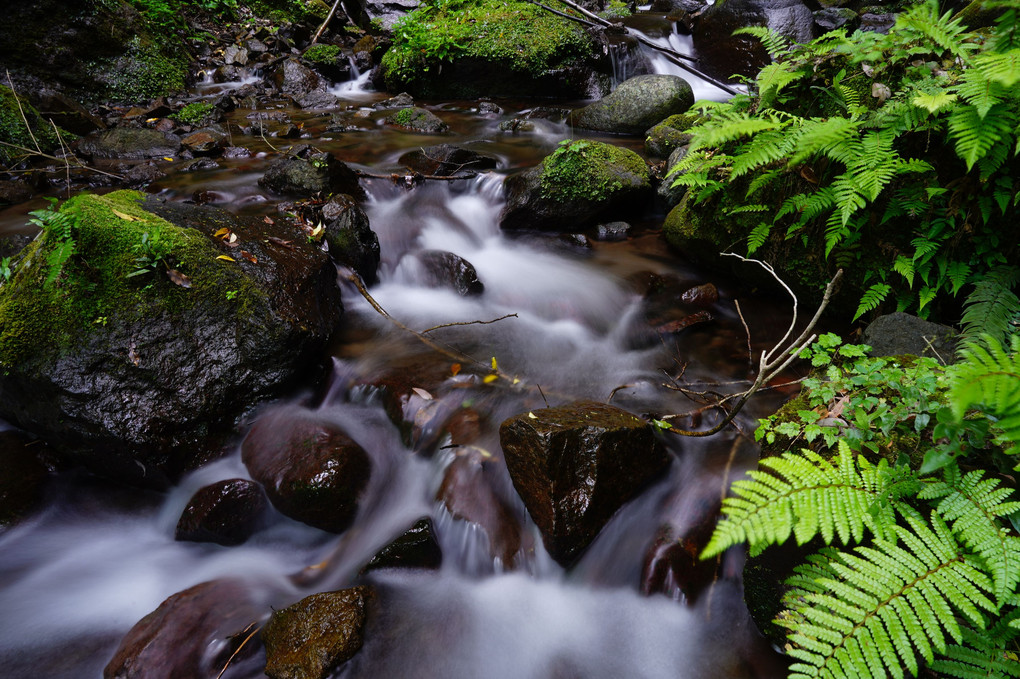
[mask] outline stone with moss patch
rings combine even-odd
[[[613,133],[639,135],[669,116],[684,113],[694,104],[694,96],[690,84],[679,76],[656,74],[634,76],[620,84],[615,91],[598,101],[572,112],[568,119],[569,124],[579,128]]]
[[[508,178],[505,184],[507,203],[501,216],[501,227],[507,229],[529,229],[571,231],[581,229],[597,220],[613,216],[613,212],[650,191],[650,173],[644,161],[633,151],[601,142],[578,140],[564,143],[536,167]]]
[[[400,110],[384,118],[385,123],[402,127],[410,131],[426,134],[435,134],[449,131],[449,127],[439,117],[427,110],[417,107],[408,107]]]
[[[103,196],[84,194],[64,203],[59,212],[70,220],[70,237],[61,237],[53,227],[20,254],[11,280],[0,288],[0,415],[53,444],[60,452],[104,475],[158,485],[205,460],[231,432],[236,418],[256,402],[279,394],[317,360],[338,321],[342,308],[332,263],[295,228],[268,225],[256,218],[242,219],[213,208],[167,203],[123,190]],[[229,249],[211,235],[225,228],[238,235],[239,249]],[[292,248],[273,246],[270,236],[291,241]]]
[[[426,3],[393,26],[394,42],[381,61],[381,71],[388,88],[394,91],[406,90],[417,96],[456,96],[470,98],[481,96],[597,96],[608,90],[608,60],[596,39],[578,25],[521,0],[481,0],[477,2]]]
[[[194,126],[199,126],[211,122],[215,115],[216,108],[212,102],[206,101],[191,102],[175,113],[171,114],[171,118],[179,123]]]

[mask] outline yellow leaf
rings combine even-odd
[[[458,375],[462,367],[460,363],[455,363],[451,365],[451,372],[453,376],[454,376]]]
[[[213,235],[214,238],[221,238],[230,234],[231,233],[229,228],[223,227],[215,232]]]
[[[163,157],[162,159],[166,161],[171,162],[173,161],[173,158],[171,157]]]
[[[492,370],[498,370],[498,366],[496,358],[493,356],[491,359],[491,366]]]
[[[531,419],[538,419],[536,415],[532,412],[529,411],[528,416]]]
[[[115,209],[111,211],[118,217],[124,220],[129,221],[138,221],[138,218],[128,214],[119,211]]]
[[[515,385],[519,383],[520,383],[521,380],[519,378],[515,378],[512,380],[512,384]]]
[[[483,379],[483,382],[487,384],[494,382],[498,379],[498,375],[492,374],[488,374],[490,375],[486,375]]]
[[[236,260],[226,255],[219,255],[221,256],[217,256],[217,259],[231,262],[235,262]]]

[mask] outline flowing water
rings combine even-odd
[[[410,189],[386,179],[366,179],[367,212],[381,242],[383,262],[372,295],[394,318],[414,329],[511,316],[487,325],[447,326],[429,336],[519,379],[517,385],[482,385],[470,363],[455,375],[451,357],[429,350],[372,309],[353,287],[344,284],[345,330],[333,347],[333,368],[328,380],[266,409],[314,414],[345,429],[373,458],[374,472],[353,527],[338,537],[276,515],[241,547],[174,541],[176,520],[193,492],[212,481],[249,477],[237,451],[188,475],[166,493],[117,488],[82,474],[65,474],[52,483],[46,508],[0,536],[0,675],[9,678],[96,679],[128,629],[170,595],[202,582],[222,578],[240,582],[263,610],[283,607],[309,594],[369,581],[378,592],[362,650],[337,676],[355,678],[475,679],[768,678],[783,673],[773,654],[753,628],[742,600],[739,555],[726,555],[715,581],[694,600],[668,578],[654,595],[641,594],[643,565],[661,525],[684,529],[756,458],[746,434],[776,399],[754,401],[733,429],[708,439],[670,439],[670,471],[620,510],[574,566],[566,571],[547,555],[500,459],[497,425],[511,415],[580,398],[612,402],[637,413],[685,413],[698,406],[662,384],[679,374],[695,388],[749,378],[748,348],[757,353],[782,333],[788,313],[782,302],[759,297],[744,306],[750,341],[732,305],[741,288],[701,273],[666,251],[659,232],[661,205],[633,205],[631,238],[581,248],[549,235],[506,235],[498,229],[502,180],[510,171],[535,164],[562,139],[580,135],[564,125],[539,119],[535,133],[501,133],[498,124],[541,102],[500,101],[504,114],[486,118],[475,111],[476,102],[432,102],[429,107],[450,124],[452,133],[429,138],[382,128],[370,104],[389,96],[367,90],[364,76],[334,88],[365,126],[359,131],[327,134],[328,116],[288,110],[312,142],[356,167],[382,174],[399,170],[401,154],[428,144],[451,141],[499,158],[499,169],[469,180],[429,183]],[[466,456],[486,469],[487,480],[526,531],[512,565],[492,553],[489,537],[479,526],[453,516],[435,497],[447,466]],[[187,200],[197,193],[233,211],[273,214],[276,202],[256,184],[281,140],[235,137],[234,143],[261,152],[248,160],[221,160],[221,169],[169,177],[152,188],[171,200]],[[680,290],[711,280],[720,287],[720,301],[711,308],[714,320],[662,338],[649,327],[647,280],[658,277]],[[359,579],[358,571],[374,554],[423,516],[432,518],[444,558],[437,571],[382,570]],[[486,291],[472,298],[430,286],[413,255],[428,248],[454,252],[473,264]],[[395,371],[423,390],[406,402],[404,415],[419,425],[407,436],[387,416],[378,381]],[[448,448],[429,416],[468,408],[479,421],[470,448]],[[262,653],[230,665],[224,677],[261,677]],[[714,414],[678,420],[684,425],[708,427]],[[611,140],[639,149],[641,141]],[[239,125],[248,111],[232,114]]]

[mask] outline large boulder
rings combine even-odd
[[[87,157],[98,159],[140,159],[173,157],[180,151],[182,144],[180,138],[170,132],[161,132],[153,129],[120,127],[107,130],[94,132],[80,141],[75,148],[78,153]]]
[[[481,170],[495,168],[498,163],[496,158],[478,153],[469,149],[449,144],[440,144],[412,150],[399,157],[399,162],[405,164],[409,169],[426,175],[441,176],[449,176]]]
[[[330,255],[333,260],[354,269],[368,284],[376,283],[377,271],[380,261],[380,246],[377,234],[371,229],[368,216],[348,194],[338,194],[321,207],[321,214],[325,227],[324,238],[328,245]]]
[[[328,85],[315,71],[300,63],[295,57],[284,61],[270,74],[270,82],[283,94],[297,99],[315,91],[324,91]]]
[[[334,193],[341,193],[350,195],[357,199],[363,199],[365,194],[359,183],[358,176],[351,168],[328,152],[321,152],[309,146],[301,146],[291,150],[290,154],[278,159],[271,163],[264,176],[257,181],[265,189],[274,193],[304,196],[323,195]]]
[[[103,673],[104,679],[150,679],[154,677],[215,677],[239,649],[249,626],[263,617],[264,611],[250,596],[242,583],[226,580],[215,580],[200,584],[173,595],[161,603],[158,608],[140,620],[125,636]],[[242,649],[238,657],[243,658],[246,652]],[[255,650],[255,645],[248,645],[248,649]]]
[[[619,408],[596,402],[578,402],[569,405],[522,413],[503,422],[500,428],[500,442],[513,483],[541,534],[547,550],[557,562],[568,566],[585,549],[617,510],[666,469],[670,459],[649,423]]]
[[[864,331],[863,343],[872,347],[871,356],[892,356],[904,354],[931,357],[948,360],[955,355],[958,334],[952,327],[931,322],[903,312],[896,312],[880,316],[870,323]]]
[[[505,183],[506,204],[501,215],[500,224],[503,229],[523,229],[567,232],[581,230],[598,220],[610,219],[619,208],[628,207],[633,211],[633,203],[651,191],[649,170],[642,158],[632,151],[597,141],[579,140],[565,143],[537,166],[508,177]]]
[[[803,43],[810,41],[814,36],[814,17],[811,9],[800,0],[728,0],[714,3],[703,12],[699,18],[693,34],[693,43],[702,68],[711,75],[724,79],[736,74],[752,76],[770,60],[757,39],[744,35],[733,36],[733,32],[741,27],[762,26],[796,42]]]
[[[271,502],[281,513],[320,529],[338,533],[346,529],[356,515],[361,497],[368,483],[372,470],[372,464],[368,454],[339,427],[307,410],[297,407],[283,407],[263,414],[251,429],[242,444],[242,459],[254,479],[263,485]]]
[[[640,135],[670,116],[684,113],[690,109],[694,102],[694,96],[690,84],[680,76],[655,74],[635,76],[620,84],[613,92],[602,99],[572,112],[567,120],[571,125],[578,128],[620,134]]]
[[[272,226],[257,218],[238,218],[215,208],[165,202],[124,190],[103,196],[83,194],[65,203],[60,212],[42,217],[49,223],[63,224],[70,236],[53,226],[21,253],[13,278],[0,289],[0,415],[53,444],[61,453],[103,475],[159,486],[217,453],[239,417],[258,402],[282,394],[315,367],[341,316],[342,306],[333,263],[296,228],[279,221]],[[222,237],[225,232],[235,235],[231,248]]]
[[[420,5],[420,0],[352,0],[345,5],[353,20],[364,29],[368,30],[373,26],[373,22],[384,29],[389,30],[399,20],[415,9]]]
[[[387,90],[395,92],[406,91],[417,97],[442,98],[475,98],[480,96],[573,97],[597,97],[608,91],[611,67],[605,42],[592,32],[522,0],[480,0],[467,4],[429,5],[409,14],[401,31],[395,31],[394,44],[381,59],[380,70]]]
[[[272,679],[324,679],[361,649],[368,612],[373,593],[369,587],[361,586],[339,591],[314,594],[287,608],[274,612],[261,634],[266,651],[266,663],[265,674]]]

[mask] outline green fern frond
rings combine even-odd
[[[961,476],[957,465],[949,465],[945,468],[943,480],[926,485],[917,496],[921,499],[940,499],[935,511],[950,525],[960,541],[983,561],[984,571],[992,576],[995,596],[1000,600],[1007,598],[1013,591],[1020,580],[1020,538],[1008,534],[998,520],[1020,509],[1020,503],[1012,499],[1012,489],[1002,487],[997,479],[986,479],[982,470],[976,470]]]
[[[1002,3],[1006,10],[996,21],[996,27],[989,45],[991,51],[998,52],[1004,52],[1014,49],[1020,48],[1020,12],[1014,7],[1007,3]]]
[[[836,116],[826,119],[814,119],[804,120],[796,134],[796,146],[788,162],[788,166],[792,167],[800,164],[820,153],[824,154],[829,150],[845,143],[855,137],[858,123],[842,117]]]
[[[745,197],[749,199],[753,196],[760,190],[770,184],[781,175],[780,169],[774,169],[763,172],[756,173],[747,190]]]
[[[724,114],[720,114],[700,126],[696,132],[691,146],[692,150],[699,148],[716,148],[736,140],[756,134],[763,131],[778,129],[783,125],[779,122],[769,118],[755,118],[744,112],[731,112]]]
[[[808,74],[803,71],[791,71],[785,62],[774,62],[762,68],[757,77],[757,83],[760,106],[765,107],[771,106],[782,89],[791,83],[804,77]]]
[[[938,113],[942,110],[947,108],[957,100],[958,94],[946,91],[940,91],[933,93],[918,92],[911,100],[912,104],[927,111],[932,114]]]
[[[743,146],[735,157],[732,166],[731,177],[737,178],[751,171],[778,161],[786,156],[791,151],[793,139],[779,130],[770,130],[757,133],[752,140]]]
[[[931,663],[930,668],[941,675],[966,679],[1001,679],[1020,677],[1020,658],[1017,653],[1016,640],[1020,633],[1020,597],[1014,596],[1007,610],[995,624],[986,629],[967,627],[962,628],[963,644],[950,644],[943,652],[942,657]]]
[[[876,538],[874,547],[858,547],[852,553],[825,549],[807,573],[802,571],[783,600],[789,612],[776,622],[791,629],[789,655],[799,660],[790,667],[789,679],[903,676],[904,665],[914,675],[918,670],[918,653],[929,662],[946,648],[946,635],[959,643],[964,639],[957,616],[967,619],[976,627],[983,628],[986,619],[983,612],[997,609],[985,594],[992,586],[985,575],[965,559],[951,532],[937,515],[932,515],[930,527],[919,515],[905,514],[908,527],[896,526],[896,542]],[[813,578],[812,586],[802,587],[804,578]]]
[[[988,78],[984,71],[976,68],[971,68],[964,72],[960,82],[956,87],[956,91],[962,99],[975,108],[979,118],[983,119],[988,113],[991,108],[1002,101],[1005,95],[1005,89],[998,81]]]
[[[854,322],[864,314],[878,307],[885,299],[891,291],[891,286],[884,283],[876,283],[869,287],[860,300],[858,307],[853,318]]]
[[[1012,337],[1011,349],[1007,351],[996,339],[986,335],[983,342],[968,343],[960,350],[961,360],[950,368],[950,385],[948,396],[955,415],[959,420],[970,409],[979,408],[995,421],[996,425],[1001,428],[1006,441],[1012,444],[1009,452],[1020,453],[1020,336]]]
[[[969,171],[979,159],[985,156],[994,145],[1009,139],[1012,132],[1013,118],[1005,104],[996,104],[990,108],[984,116],[980,116],[976,108],[972,106],[959,107],[953,111],[948,120],[950,135],[954,142],[957,155],[966,162]]]
[[[774,57],[778,55],[786,53],[790,50],[791,42],[789,39],[781,34],[763,26],[747,26],[733,30],[733,35],[748,35],[757,38],[761,43],[763,47],[769,55]]]
[[[734,482],[731,495],[723,503],[724,516],[703,553],[702,558],[714,556],[737,544],[747,542],[752,555],[760,552],[766,545],[785,542],[791,535],[802,545],[819,534],[828,545],[836,537],[844,544],[862,539],[866,529],[876,536],[893,537],[896,499],[916,488],[914,479],[883,460],[874,466],[864,458],[855,456],[844,441],[840,441],[835,460],[828,460],[809,450],[763,459],[758,470],[750,472],[750,479]]]
[[[1004,52],[983,54],[975,58],[973,67],[983,75],[988,80],[999,84],[1006,88],[1011,87],[1020,80],[1020,48],[1014,48]]]
[[[968,52],[975,50],[977,46],[964,42],[963,35],[967,29],[962,24],[959,18],[950,18],[953,12],[948,12],[940,17],[938,13],[938,3],[932,0],[928,2],[919,4],[899,16],[896,25],[897,29],[911,29],[955,57],[966,60]]]
[[[762,222],[753,229],[748,237],[748,255],[752,254],[764,244],[771,232],[772,222]]]
[[[974,339],[983,333],[993,336],[1001,343],[1008,343],[1008,337],[1020,330],[1020,299],[1012,290],[1020,281],[1020,267],[1010,266],[999,266],[975,282],[973,291],[967,296],[961,321],[964,336]]]

